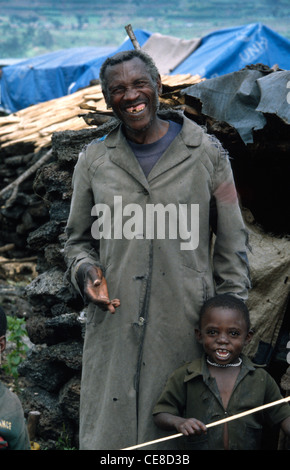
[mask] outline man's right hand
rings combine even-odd
[[[102,310],[107,311],[107,310],[111,313],[115,313],[116,308],[120,306],[120,300],[116,299],[110,300],[109,297],[106,279],[103,275],[102,271],[100,268],[90,264],[85,263],[79,267],[77,275],[78,280],[80,285],[82,286],[83,292],[88,301],[92,302],[98,305]]]

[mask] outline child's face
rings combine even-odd
[[[206,311],[202,319],[201,330],[196,330],[197,338],[202,344],[205,352],[208,356],[210,360],[219,364],[224,364],[237,362],[238,358],[244,347],[251,339],[252,333],[247,330],[247,326],[242,313],[236,310],[220,307],[215,307]]]

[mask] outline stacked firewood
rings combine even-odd
[[[34,152],[37,152],[45,147],[50,147],[51,143],[51,137],[53,133],[65,130],[80,130],[87,127],[86,120],[79,119],[89,113],[91,120],[90,124],[98,125],[103,123],[107,119],[103,115],[108,117],[112,114],[107,109],[103,96],[100,85],[97,84],[63,97],[34,105],[10,115],[0,118],[0,143],[2,151],[10,153],[9,147],[18,145],[33,144]],[[165,92],[161,98],[161,101],[178,103],[178,90],[199,82],[203,80],[199,75],[187,75],[162,76],[162,81]],[[94,115],[92,119],[92,112]]]

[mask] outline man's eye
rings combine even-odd
[[[135,86],[139,87],[143,87],[148,85],[149,84],[145,81],[139,81],[135,83]]]
[[[121,88],[116,88],[115,90],[114,88],[111,92],[111,94],[115,95],[119,93],[122,93],[123,91],[123,89]]]

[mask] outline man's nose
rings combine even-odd
[[[138,90],[134,87],[129,87],[125,89],[124,99],[131,100],[131,101],[135,99],[138,95]]]

